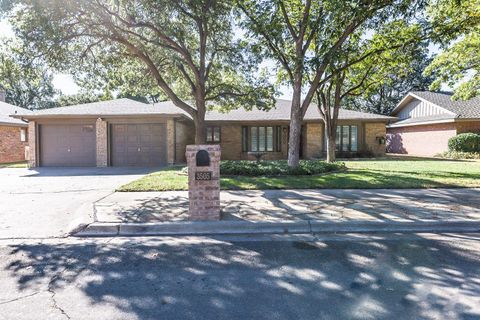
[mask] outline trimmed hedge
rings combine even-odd
[[[449,139],[448,143],[448,147],[449,151],[462,152],[480,152],[480,134],[470,133],[463,133],[455,136]]]
[[[345,164],[341,162],[329,163],[318,160],[300,160],[299,166],[292,170],[288,165],[286,160],[264,161],[257,163],[256,161],[242,160],[227,160],[225,161],[221,161],[220,166],[220,171],[222,175],[254,176],[275,176],[298,175],[313,175],[336,171],[345,170],[346,168]]]
[[[450,151],[446,151],[448,152],[441,153],[435,156],[441,158],[458,160],[467,159],[480,159],[480,152],[466,152]]]

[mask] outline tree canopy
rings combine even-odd
[[[11,40],[2,40],[0,43],[0,87],[6,91],[6,102],[20,107],[32,109],[38,109],[51,107],[54,105],[52,100],[55,94],[57,93],[53,86],[52,80],[53,78],[52,74],[48,69],[43,60],[39,59],[33,59],[20,43]]]
[[[366,112],[389,115],[394,108],[407,93],[411,91],[419,91],[428,90],[433,81],[433,77],[424,75],[423,73],[426,67],[430,64],[432,60],[428,53],[428,47],[425,42],[417,44],[413,44],[416,48],[412,48],[402,63],[397,65],[393,68],[389,68],[380,73],[377,73],[376,79],[376,83],[363,88],[352,95],[346,97],[346,100],[342,103],[342,107],[349,109],[360,110]],[[404,49],[399,52],[405,54]]]
[[[432,39],[441,46],[442,52],[435,57],[432,62],[425,70],[425,75],[435,75],[435,80],[431,86],[432,90],[440,90],[443,83],[455,89],[453,98],[466,100],[475,96],[480,95],[480,0],[432,0],[427,12],[432,25],[438,36]]]
[[[127,0],[110,1],[106,0],[6,0],[3,7],[10,15],[16,34],[29,45],[29,49],[43,56],[55,69],[73,73],[78,81],[102,86],[107,90],[120,89],[124,94],[141,95],[148,93],[154,95],[162,94],[190,115],[195,123],[197,144],[205,141],[204,119],[208,101],[213,101],[216,106],[226,109],[241,106],[267,108],[273,105],[273,89],[255,72],[256,61],[247,52],[241,42],[234,40],[232,3],[228,1],[204,0],[177,1],[173,0],[145,0],[141,1]]]
[[[405,0],[342,1],[334,0],[319,1],[277,0],[261,1],[247,0],[238,0],[239,6],[246,18],[243,24],[249,31],[250,37],[256,41],[259,52],[265,56],[278,62],[278,80],[287,82],[293,89],[291,112],[289,143],[289,166],[298,166],[301,124],[306,111],[315,96],[333,99],[336,106],[352,90],[358,90],[357,86],[363,86],[364,80],[350,88],[349,92],[341,93],[338,84],[353,78],[354,73],[359,74],[361,79],[367,79],[368,73],[383,66],[377,65],[366,73],[359,69],[369,61],[374,61],[378,55],[386,56],[387,51],[400,48],[413,41],[420,41],[422,28],[415,20],[415,13],[424,6],[423,1]],[[325,108],[324,121],[331,118],[334,126],[339,112],[330,113],[330,108]],[[378,29],[385,33],[382,37],[368,37],[373,33],[379,33]],[[413,21],[412,25],[402,22]],[[380,74],[380,70],[376,70],[375,74]]]

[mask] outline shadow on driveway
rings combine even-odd
[[[56,302],[71,319],[98,319],[97,307],[105,312],[106,306],[122,314],[119,318],[162,319],[405,319],[478,319],[480,315],[480,277],[478,263],[480,256],[479,248],[468,248],[469,244],[480,241],[477,236],[468,236],[460,246],[457,242],[417,238],[409,241],[305,242],[251,242],[198,244],[174,242],[161,242],[153,244],[128,243],[124,245],[89,244],[59,245],[40,244],[13,246],[8,254],[15,257],[5,268],[16,281],[19,290],[37,290],[48,285],[50,292],[55,293]],[[107,319],[109,313],[102,313]]]

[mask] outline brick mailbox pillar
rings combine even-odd
[[[186,148],[186,157],[188,168],[189,204],[189,220],[220,220],[220,162],[221,150],[219,145],[188,145]]]

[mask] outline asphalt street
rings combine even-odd
[[[480,319],[480,234],[459,234],[431,235],[427,234],[387,235],[376,235],[309,236],[229,238],[133,238],[18,240],[0,240],[0,319],[230,319]]]

